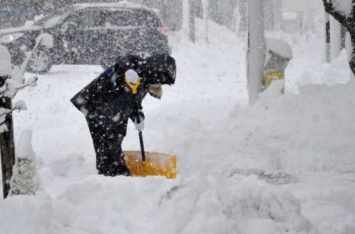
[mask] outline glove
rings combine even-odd
[[[137,117],[134,122],[135,126],[135,129],[141,132],[142,130],[143,132],[144,126],[144,119],[140,118],[140,123],[137,122]]]
[[[139,118],[139,122],[137,119],[137,116],[134,121],[135,127],[135,129],[141,132],[142,130],[143,132],[144,126],[144,116],[143,112],[139,111],[138,114]]]

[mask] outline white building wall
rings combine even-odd
[[[317,14],[322,14],[320,13],[324,12],[323,4],[321,0],[283,0],[283,11],[286,12],[296,12],[307,11],[307,9],[313,8],[314,10]]]

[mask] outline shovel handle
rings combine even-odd
[[[141,151],[142,156],[142,160],[144,163],[146,159],[145,156],[144,145],[142,131],[139,130],[139,136]],[[140,118],[138,113],[137,115],[137,121],[138,125],[140,122]]]
[[[139,137],[141,149],[142,159],[142,160],[144,163],[146,159],[145,158],[145,153],[144,149],[143,136],[141,131],[139,131]]]

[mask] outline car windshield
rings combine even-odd
[[[14,4],[9,3],[7,4],[1,4],[0,7],[0,18],[2,19],[13,18],[17,18],[20,16],[34,16],[36,12],[34,6],[30,4],[20,4],[12,3]]]
[[[56,11],[55,11],[49,15],[45,16],[36,22],[35,25],[41,26],[45,28],[53,27],[54,26],[61,23],[66,17],[72,13],[72,8],[63,8]]]
[[[111,10],[110,14],[108,16],[107,21],[110,25],[115,26],[153,26],[157,27],[161,26],[161,23],[157,16],[156,17],[154,13],[141,9],[133,10],[129,10],[125,9],[125,10],[120,9],[118,10]]]

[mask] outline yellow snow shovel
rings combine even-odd
[[[154,152],[150,152],[144,151],[145,159],[144,161],[142,156],[143,156],[142,152],[138,151],[123,151],[126,159],[126,164],[133,176],[143,176],[141,177],[150,176],[164,176],[169,179],[175,179],[176,177],[177,157],[174,155],[170,155],[162,153]]]
[[[174,155],[170,155],[161,153],[153,152],[148,152],[144,151],[144,145],[143,140],[142,131],[139,130],[139,135],[141,150],[141,152],[137,151],[125,151],[123,152],[125,156],[126,160],[126,165],[134,177],[135,176],[164,176],[169,179],[175,179],[177,171],[177,157]],[[138,124],[140,121],[139,115],[137,116]]]

